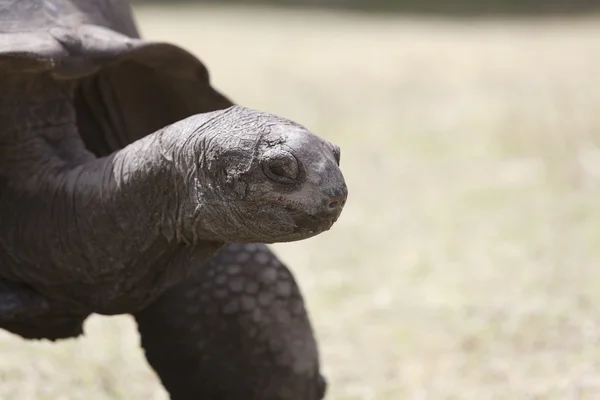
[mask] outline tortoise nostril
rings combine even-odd
[[[339,215],[343,208],[346,203],[347,197],[347,191],[345,187],[341,188],[337,188],[328,190],[324,193],[326,197],[321,204],[321,207],[323,207],[323,212],[329,215],[333,215],[334,214]]]

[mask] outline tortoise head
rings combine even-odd
[[[209,122],[203,124],[202,151],[194,151],[189,154],[203,154],[198,169],[198,185],[187,184],[195,189],[196,203],[193,208],[203,211],[201,225],[208,229],[213,237],[220,237],[227,241],[250,242],[260,241],[266,243],[298,240],[310,237],[330,229],[339,217],[345,204],[348,192],[345,180],[339,167],[340,157],[339,147],[317,136],[299,124],[274,115],[238,106],[214,113]],[[191,160],[184,168],[191,169],[195,161]]]

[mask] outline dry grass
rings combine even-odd
[[[600,399],[600,147],[600,20],[594,18],[540,22],[449,22],[301,13],[208,9],[168,10],[146,8],[137,11],[146,36],[174,41],[196,52],[210,67],[216,85],[240,103],[291,117],[342,146],[342,163],[352,193],[343,217],[332,231],[305,242],[274,246],[279,254],[293,266],[306,294],[319,337],[325,369],[331,383],[329,400],[456,399]],[[88,321],[86,338],[52,347],[44,343],[27,343],[6,334],[0,334],[0,399],[163,399],[167,398],[142,357],[133,323],[127,318],[95,318]]]

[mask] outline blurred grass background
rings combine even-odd
[[[182,4],[237,4],[247,6],[253,6],[257,5],[295,7],[315,9],[352,10],[356,11],[381,13],[386,12],[419,13],[449,15],[496,15],[500,14],[511,15],[534,15],[576,13],[600,10],[600,1],[596,0],[177,0],[173,3]],[[136,4],[168,4],[174,2],[163,0],[132,0]]]
[[[341,219],[331,231],[306,241],[273,247],[293,269],[303,288],[318,336],[331,400],[463,399],[600,399],[600,16],[476,19],[382,15],[259,7],[173,6],[139,5],[137,13],[143,33],[150,38],[172,41],[194,52],[208,65],[216,86],[239,103],[294,119],[342,147],[342,164],[351,194]],[[29,343],[0,332],[0,399],[163,400],[167,398],[139,348],[135,326],[129,317],[94,317],[86,323],[86,338],[59,344]]]

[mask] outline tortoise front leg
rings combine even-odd
[[[173,400],[321,400],[324,396],[326,384],[320,373],[318,349],[300,291],[290,271],[263,245],[250,244],[246,245],[228,245],[190,278],[167,292],[142,312],[135,314],[147,358],[156,371]]]

